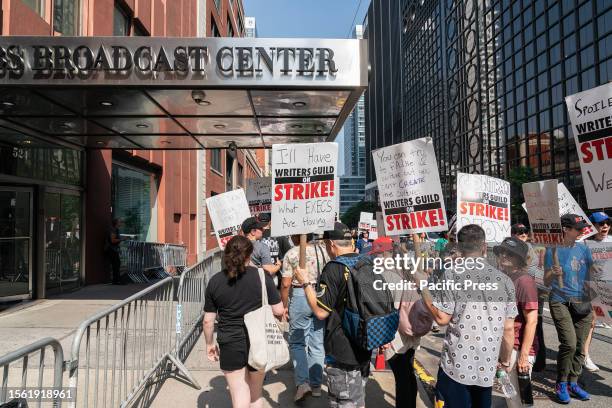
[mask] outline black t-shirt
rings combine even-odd
[[[328,262],[321,273],[317,295],[318,299],[318,305],[322,308],[331,313],[326,320],[325,343],[325,348],[326,354],[332,356],[337,362],[347,366],[360,367],[368,366],[371,358],[371,351],[365,350],[351,343],[345,334],[342,327],[342,321],[346,299],[347,282],[349,271],[341,264],[334,262]],[[343,256],[358,256],[358,254],[349,254]]]
[[[217,313],[218,327],[217,340],[219,344],[247,339],[246,328],[244,324],[244,315],[262,306],[261,285],[258,270],[254,267],[247,267],[245,273],[235,279],[229,280],[223,271],[214,275],[210,280],[206,289],[204,311],[211,313]],[[280,296],[272,278],[269,274],[264,272],[269,305],[275,305],[281,301]]]
[[[271,237],[271,229],[265,229],[263,235],[261,242],[269,248],[271,257],[274,264],[281,258],[279,252],[279,239],[276,237]]]

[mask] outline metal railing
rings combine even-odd
[[[63,351],[60,343],[55,339],[47,337],[0,357],[0,368],[3,372],[2,381],[2,385],[0,389],[0,404],[7,402],[9,397],[8,392],[9,386],[24,391],[30,389],[41,390],[45,387],[52,387],[53,390],[61,390],[63,383],[64,360]],[[32,376],[28,377],[29,371],[32,365],[37,368],[37,375],[32,382]],[[52,362],[47,361],[46,356],[46,349],[51,348],[54,354]],[[61,399],[56,397],[53,401],[53,407],[61,407]],[[42,407],[42,394],[39,394],[36,402],[38,407]],[[53,377],[49,378],[49,370],[47,367],[49,363],[52,363],[51,373]],[[11,371],[17,371],[20,367],[21,374],[12,375]]]
[[[155,383],[158,387],[161,382],[152,380],[160,379],[176,370],[195,387],[200,389],[199,385],[182,363],[201,333],[205,290],[210,277],[221,269],[222,252],[218,249],[208,252],[202,261],[183,272],[180,278],[168,277],[82,322],[75,333],[71,347],[70,360],[64,362],[63,348],[57,340],[49,338],[38,341],[0,358],[0,366],[4,373],[0,395],[0,404],[7,402],[7,387],[12,384],[37,388],[45,386],[59,388],[66,382],[74,396],[70,403],[70,407],[106,407],[127,406],[146,393],[141,391],[144,387]],[[27,385],[28,371],[32,369],[32,355],[37,352],[41,353],[38,373],[39,383]],[[48,346],[53,348],[55,356],[51,380],[49,366],[45,359],[45,350]],[[14,374],[15,364],[21,362],[21,373]],[[63,372],[67,372],[67,378],[63,378]]]
[[[120,246],[120,256],[122,268],[122,273],[126,273],[132,281],[140,283],[148,283],[150,278],[157,278],[162,279],[169,276],[173,268],[179,273],[186,267],[187,261],[187,250],[185,246],[173,244],[157,243],[137,241],[123,241]]]

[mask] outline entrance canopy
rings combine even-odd
[[[233,144],[238,148],[268,148],[275,143],[321,142],[333,140],[368,84],[367,42],[362,40],[205,38],[105,37],[0,37],[0,144],[25,147],[69,146],[77,148],[178,149],[225,148]]]

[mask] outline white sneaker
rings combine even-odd
[[[308,394],[310,394],[312,391],[309,384],[305,383],[299,385],[296,390],[296,393],[294,398],[294,402],[298,402],[304,400]]]
[[[318,387],[312,387],[312,396],[315,397],[321,397],[322,393],[321,392],[321,386],[316,386]]]
[[[599,367],[591,360],[590,356],[586,356],[585,360],[583,365],[588,371],[593,372],[599,371]]]

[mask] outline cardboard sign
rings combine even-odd
[[[272,146],[272,219],[271,234],[275,236],[312,233],[333,229],[338,206],[337,187],[337,173],[338,145],[334,143],[306,143],[304,144],[277,144]]]
[[[218,242],[220,248],[225,248],[225,244],[234,236],[238,234],[244,221],[251,216],[244,191],[241,189],[226,192],[206,199],[206,204]]]
[[[360,215],[360,219],[358,225],[358,233],[362,233],[367,231],[369,234],[371,227],[371,226],[373,219],[373,213],[365,212],[361,212]]]
[[[590,248],[595,266],[592,272],[591,277],[596,296],[592,301],[593,308],[595,313],[596,320],[604,321],[608,323],[612,323],[612,242],[598,242],[590,240],[584,242]]]
[[[527,211],[532,234],[532,242],[535,244],[543,244],[549,246],[561,246],[563,243],[563,233],[560,222],[557,184],[557,180],[545,180],[536,182],[528,183],[522,185],[525,202],[525,207]]]
[[[581,168],[582,178],[589,209],[612,207],[612,82],[601,86],[569,96],[565,98]]]
[[[380,194],[380,201],[383,211],[384,224],[386,236],[441,231],[447,230],[446,214],[432,139],[427,137],[419,139],[381,148],[372,152],[374,165]]]
[[[583,219],[590,225],[583,229],[583,234],[577,238],[581,241],[597,233],[597,231],[582,209],[578,204],[565,185],[561,181],[558,186],[559,211],[561,216],[568,214],[575,214],[583,217]]]
[[[271,210],[271,177],[258,177],[256,178],[248,179],[247,182],[246,196],[250,210],[252,215],[255,216],[261,213],[269,213]]]
[[[473,224],[481,226],[485,232],[487,241],[500,243],[505,238],[510,236],[511,223],[510,216],[510,183],[506,181],[484,175],[457,173],[457,231],[466,225]]]

